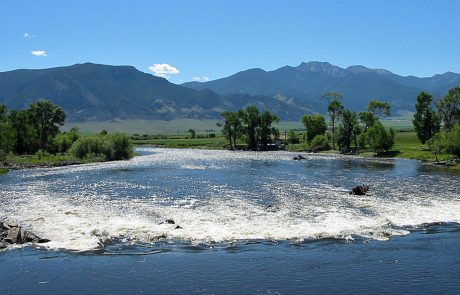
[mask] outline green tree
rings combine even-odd
[[[439,114],[444,124],[444,130],[451,130],[454,124],[460,121],[460,87],[456,87],[449,90],[447,95],[442,99],[435,103]]]
[[[9,113],[8,119],[11,125],[11,130],[13,141],[13,150],[15,154],[35,153],[38,149],[38,138],[37,134],[36,129],[34,129],[31,123],[30,114],[30,110],[22,110],[18,111],[14,110]]]
[[[332,141],[333,149],[335,149],[335,124],[340,115],[344,108],[342,104],[342,103],[337,100],[334,100],[329,104],[328,109],[329,116],[331,120],[332,132]]]
[[[7,109],[5,105],[0,105],[0,153],[1,153],[5,155],[12,149],[12,136],[11,127],[8,121],[8,113]]]
[[[417,101],[415,107],[416,111],[414,115],[413,124],[418,137],[422,144],[423,144],[432,138],[440,129],[440,121],[439,117],[434,110],[432,110],[430,106],[432,102],[432,96],[425,92],[421,92],[417,97]]]
[[[252,150],[257,150],[259,143],[258,132],[260,125],[260,120],[259,111],[256,106],[248,106],[245,111],[241,111],[239,115],[243,118],[245,134],[247,140],[248,148]]]
[[[243,127],[243,123],[242,118],[238,112],[234,112],[226,111],[221,114],[221,115],[224,119],[224,124],[218,124],[219,127],[223,127],[222,131],[225,137],[229,140],[230,148],[235,149],[236,149],[236,140],[242,135]]]
[[[287,134],[287,141],[292,144],[297,144],[301,141],[299,141],[299,137],[297,133],[294,131],[296,130],[290,129]]]
[[[348,110],[343,110],[340,114],[341,120],[341,124],[339,128],[339,135],[338,142],[340,147],[348,151],[351,150],[351,144],[354,138],[356,143],[356,138],[357,134],[354,133],[357,131],[357,125],[359,125],[357,115],[355,112]]]
[[[260,117],[260,131],[258,132],[260,137],[260,146],[262,150],[266,150],[268,145],[268,144],[272,142],[272,135],[276,137],[279,137],[279,133],[277,129],[271,125],[273,124],[271,123],[277,123],[279,122],[279,118],[275,115],[267,111],[265,111]]]
[[[371,100],[368,104],[368,111],[378,118],[381,114],[388,116],[390,115],[390,104],[386,102],[384,102],[374,99],[375,100]]]
[[[392,148],[394,144],[395,131],[391,128],[387,131],[381,123],[378,122],[371,127],[370,127],[367,133],[367,139],[370,145],[376,153],[388,152]]]
[[[306,129],[306,138],[308,143],[310,144],[313,138],[318,135],[324,135],[327,129],[327,125],[324,116],[317,114],[315,115],[305,115],[302,120],[303,123]]]
[[[39,142],[41,150],[45,150],[47,149],[50,138],[54,138],[58,133],[59,129],[58,125],[61,126],[63,125],[66,117],[65,112],[58,106],[54,104],[50,101],[42,100],[31,104],[30,109],[31,118],[35,128],[36,128],[39,136]]]
[[[190,134],[190,138],[193,139],[196,137],[196,131],[193,129],[189,129],[188,131]]]
[[[364,124],[364,131],[367,131],[369,127],[373,126],[378,120],[375,115],[371,112],[369,111],[365,111],[367,112],[360,112],[359,114],[359,118],[362,124]]]

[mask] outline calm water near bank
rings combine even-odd
[[[10,294],[47,293],[51,290],[69,293],[89,292],[136,293],[146,292],[179,293],[264,293],[371,292],[376,291],[389,293],[450,292],[459,291],[460,279],[460,189],[459,176],[441,168],[423,166],[419,162],[399,159],[368,159],[327,155],[311,155],[304,161],[292,161],[293,154],[286,152],[268,152],[264,153],[141,148],[137,151],[143,155],[130,161],[83,165],[57,168],[14,171],[0,177],[0,217],[15,221],[43,237],[52,240],[40,249],[30,247],[15,249],[0,253],[0,288]],[[348,191],[357,184],[370,184],[369,196],[349,196]]]

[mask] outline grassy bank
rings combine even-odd
[[[0,165],[0,174],[4,174],[10,170],[14,170],[26,168],[47,167],[57,167],[64,166],[97,162],[102,162],[106,160],[100,157],[80,159],[68,153],[63,154],[59,154],[53,155],[54,154],[22,155],[7,155],[7,161],[8,165]]]
[[[185,148],[208,149],[224,149],[228,141],[224,137],[220,136],[213,138],[189,138],[177,136],[174,137],[159,139],[134,140],[133,143],[135,145],[151,145],[160,147],[175,148]]]

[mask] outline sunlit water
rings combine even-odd
[[[369,159],[324,155],[308,155],[306,161],[294,161],[292,152],[238,152],[141,148],[139,157],[126,161],[56,168],[14,171],[0,178],[0,218],[14,221],[51,242],[42,245],[48,249],[60,249],[74,251],[99,250],[112,245],[147,245],[162,242],[172,245],[203,245],[243,243],[254,241],[287,241],[294,243],[327,238],[352,240],[386,240],[395,236],[409,235],[410,231],[429,224],[441,222],[460,223],[460,187],[459,176],[428,168],[415,161],[394,159]],[[369,184],[371,194],[364,196],[349,195],[350,188],[359,184]],[[166,223],[167,218],[174,220],[175,224]]]

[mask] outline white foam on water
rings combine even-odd
[[[189,159],[206,161],[206,165],[222,166],[219,162],[223,158],[236,160],[289,160],[293,155],[289,153],[257,153],[202,151],[155,150],[156,154],[139,157],[129,161],[43,170],[32,170],[28,173],[18,174],[17,183],[6,185],[0,192],[0,196],[4,201],[0,206],[0,216],[13,220],[40,236],[52,241],[43,245],[50,249],[64,249],[80,251],[100,248],[106,239],[133,240],[149,243],[163,237],[170,240],[184,240],[196,243],[226,242],[261,239],[302,241],[306,239],[331,238],[351,238],[355,236],[384,240],[396,235],[405,235],[409,233],[405,228],[433,222],[460,222],[460,201],[457,195],[441,198],[428,195],[408,196],[402,199],[395,197],[402,192],[395,190],[384,198],[378,195],[360,196],[349,195],[346,188],[320,183],[312,184],[307,188],[302,184],[284,180],[261,184],[260,199],[267,193],[277,196],[272,206],[260,203],[257,198],[246,197],[255,193],[222,185],[212,188],[221,195],[206,200],[198,195],[172,200],[153,191],[149,198],[112,198],[110,194],[93,194],[98,182],[90,184],[85,191],[75,191],[69,188],[68,192],[56,192],[49,188],[62,183],[36,179],[43,177],[80,172],[119,168],[149,167],[158,163],[173,163],[185,169],[190,165]],[[165,219],[173,219],[175,224],[166,224]],[[333,156],[322,156],[331,160],[338,159]],[[137,183],[137,189],[148,189]],[[176,229],[177,224],[182,228]]]

